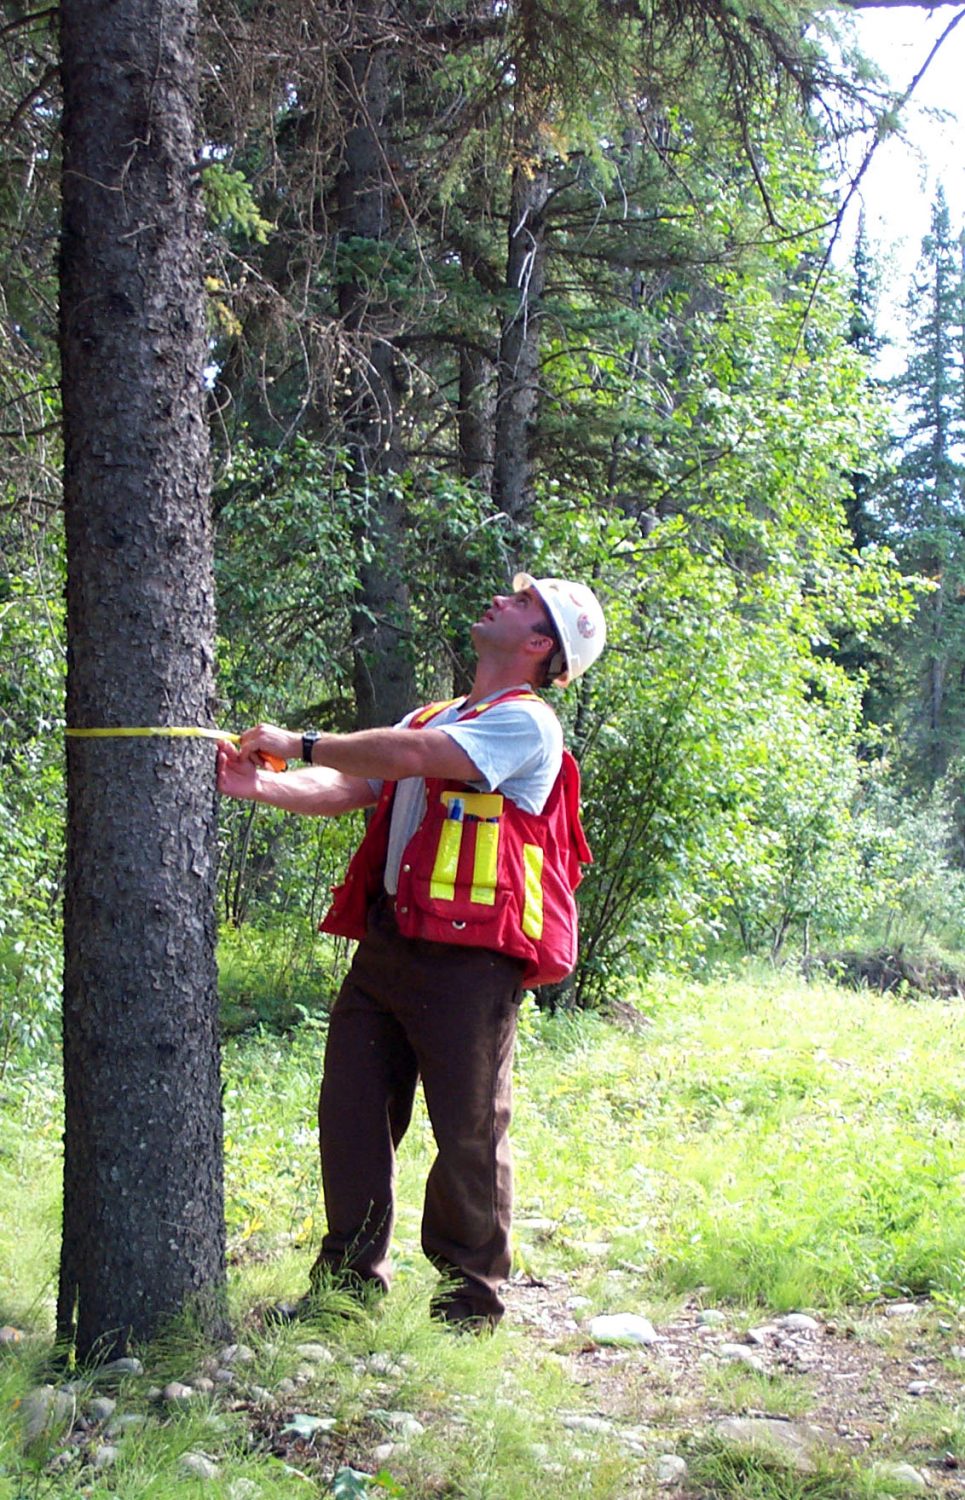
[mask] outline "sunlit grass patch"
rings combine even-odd
[[[0,1105],[0,1233],[0,1323],[10,1323],[22,1328],[42,1327],[47,1323],[56,1282],[61,1210],[62,1110],[59,1066],[32,1061],[28,1072],[7,1075]]]
[[[705,1286],[712,1297],[784,1308],[837,1305],[849,1300],[943,1289],[955,1281],[965,1253],[965,1221],[951,1209],[965,1181],[965,1147],[957,1095],[965,1021],[961,1009],[937,1002],[916,1005],[778,978],[767,983],[690,986],[668,983],[644,995],[651,1023],[644,1037],[605,1030],[591,1020],[574,1040],[577,1024],[569,1019],[554,1039],[551,1020],[537,1023],[547,1047],[527,1042],[522,1060],[517,1135],[523,1209],[544,1214],[560,1226],[545,1248],[579,1262],[590,1245],[610,1240],[612,1260],[639,1266],[645,1280],[674,1293]]]
[[[756,1372],[737,1363],[705,1364],[702,1384],[707,1396],[716,1409],[729,1413],[749,1411],[775,1417],[800,1417],[811,1411],[814,1400],[813,1385],[806,1377]]]
[[[800,1469],[776,1452],[763,1445],[743,1446],[708,1438],[694,1445],[688,1456],[688,1491],[701,1500],[870,1500],[895,1493],[894,1483],[890,1489],[884,1478],[844,1457],[828,1454],[816,1454],[808,1471]]]
[[[892,1416],[891,1437],[895,1444],[903,1449],[909,1447],[924,1450],[924,1456],[932,1462],[943,1464],[949,1459],[959,1465],[965,1462],[965,1406],[922,1397],[911,1397]]]

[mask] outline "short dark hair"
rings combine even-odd
[[[552,648],[541,661],[539,675],[535,686],[542,688],[549,686],[560,671],[564,670],[565,664],[552,670],[556,657],[562,655],[562,644],[557,628],[547,614],[534,627],[535,633],[549,636],[553,643]]]

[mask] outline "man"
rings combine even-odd
[[[314,1284],[328,1271],[388,1289],[396,1149],[410,1121],[416,1083],[421,1079],[438,1153],[427,1180],[422,1231],[423,1251],[445,1279],[433,1303],[434,1316],[473,1329],[493,1326],[504,1312],[498,1286],[509,1272],[512,1186],[508,1134],[516,1016],[523,985],[561,978],[574,966],[576,950],[575,890],[581,862],[589,858],[578,817],[578,776],[554,712],[534,691],[552,681],[563,686],[583,672],[604,648],[605,622],[595,595],[581,583],[517,575],[511,596],[497,595],[471,629],[477,660],[472,689],[465,699],[417,710],[398,726],[344,734],[297,734],[264,724],[244,733],[239,748],[219,747],[218,784],[222,792],[302,814],[335,815],[379,803],[322,929],[361,940],[331,1014],[319,1108],[322,1172],[328,1227],[312,1276]],[[311,768],[281,774],[264,769],[263,756],[306,760]]]

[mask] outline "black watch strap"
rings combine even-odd
[[[314,731],[308,731],[302,735],[302,760],[309,765],[313,763],[313,753],[314,747],[320,736],[318,732]]]

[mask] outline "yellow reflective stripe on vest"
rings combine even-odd
[[[473,903],[494,906],[496,895],[497,867],[500,825],[498,817],[491,820],[477,822],[475,826],[475,845],[472,882],[470,898]]]
[[[461,819],[447,817],[441,828],[437,851],[430,882],[430,895],[433,899],[453,901],[455,894],[455,883],[464,824]]]
[[[422,727],[427,721],[463,700],[458,698],[433,703],[415,712],[410,719],[408,727]]]
[[[526,842],[523,846],[524,900],[522,924],[524,934],[532,939],[537,940],[541,938],[543,929],[543,889],[542,884],[543,848]]]

